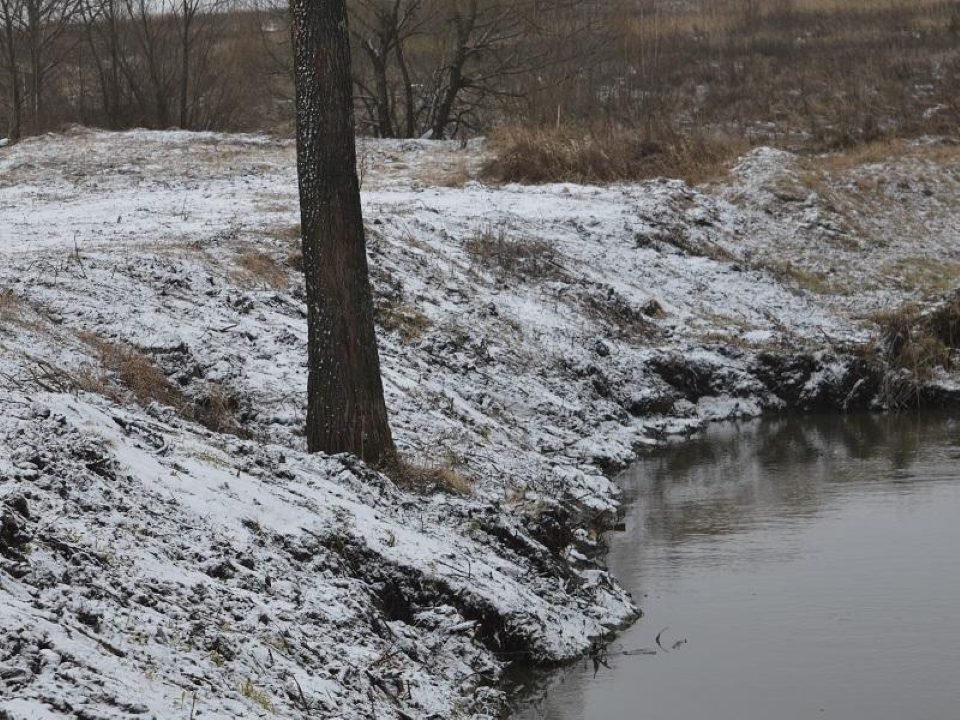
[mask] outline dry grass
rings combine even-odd
[[[396,459],[391,467],[387,468],[388,473],[399,486],[421,493],[443,492],[459,496],[469,496],[473,493],[474,482],[458,470],[459,460],[449,456],[443,459],[419,459],[412,461],[401,458]]]
[[[396,333],[405,341],[409,342],[419,339],[430,328],[432,324],[428,317],[419,310],[400,300],[391,298],[378,298],[375,309],[378,324],[386,331]]]
[[[941,297],[946,293],[960,287],[960,262],[924,257],[900,258],[884,269],[884,275],[899,288],[905,291],[915,293],[926,299]]]
[[[188,417],[193,420],[218,433],[226,433],[242,437],[248,437],[249,433],[238,423],[236,416],[240,404],[237,396],[220,385],[215,383],[209,383],[205,391],[189,408]]]
[[[692,184],[705,182],[723,176],[732,162],[748,147],[745,143],[716,138],[693,138],[678,134],[667,137],[657,137],[633,130],[610,127],[580,128],[506,128],[495,133],[492,139],[494,157],[484,165],[482,172],[485,178],[498,182],[549,183],[557,182],[606,183],[643,180],[658,177],[673,177],[683,179]]]
[[[302,236],[301,224],[299,222],[294,224],[279,227],[270,231],[269,235],[273,238],[279,241],[299,244]]]
[[[436,167],[425,173],[420,177],[421,182],[428,187],[462,187],[472,179],[466,158],[459,158],[447,166]]]
[[[868,146],[874,155],[899,139],[941,135],[953,138],[960,120],[960,3],[927,0],[650,0],[606,3],[602,21],[610,39],[583,69],[574,68],[572,79],[518,108],[515,121],[528,127],[553,128],[559,123],[592,124],[599,118],[624,128],[635,128],[647,139],[667,139],[677,135],[690,139],[719,136],[752,145],[771,145],[815,153]],[[668,166],[661,174],[685,177],[687,164],[681,153],[672,163],[669,154],[658,161]],[[498,174],[519,177],[523,166],[519,164]],[[539,161],[537,155],[525,151],[524,156]]]
[[[840,295],[849,293],[849,289],[845,287],[836,279],[824,274],[803,268],[788,262],[774,261],[761,265],[771,272],[777,279],[786,284],[793,285],[805,291],[820,295]]]
[[[523,280],[558,280],[566,277],[567,273],[560,260],[560,256],[553,245],[541,239],[518,237],[513,229],[505,224],[486,228],[480,235],[468,239],[464,249],[478,267],[491,271],[500,278],[511,277]]]
[[[132,346],[109,341],[89,332],[82,332],[77,335],[83,342],[96,352],[104,369],[124,387],[128,389],[138,404],[145,407],[154,402],[173,407],[181,411],[188,403],[181,393],[151,359]],[[110,389],[110,379],[87,374],[89,389],[94,389],[103,394],[116,398],[118,394]]]
[[[46,311],[42,308],[32,306],[13,290],[0,288],[0,327],[7,326],[13,326],[19,331],[28,331],[40,334],[47,334],[53,329]]]
[[[884,391],[888,403],[893,407],[901,408],[918,403],[923,385],[933,379],[939,370],[951,370],[954,364],[953,357],[955,351],[960,350],[960,294],[956,293],[931,310],[923,311],[919,306],[911,304],[894,311],[879,314],[873,318],[880,329],[874,351],[887,367]]]
[[[259,250],[252,249],[244,252],[237,257],[237,264],[242,270],[237,279],[241,281],[261,285],[266,285],[276,289],[282,289],[288,285],[289,279],[286,273],[269,254]]]
[[[9,289],[0,290],[0,324],[5,324],[19,321],[22,316],[22,304],[18,295]]]
[[[927,164],[942,168],[956,169],[960,164],[960,144],[949,141],[918,142],[901,138],[891,137],[834,152],[819,154],[806,160],[812,172],[821,173],[830,178],[845,178],[868,165],[897,163],[897,164],[915,168]]]
[[[247,434],[234,416],[239,404],[237,397],[218,385],[210,384],[198,399],[191,401],[169,379],[153,360],[132,345],[107,340],[90,332],[80,332],[77,337],[95,352],[101,364],[102,372],[86,367],[70,380],[76,388],[102,395],[116,402],[124,402],[131,396],[136,403],[143,407],[156,403],[174,408],[185,419],[199,423],[216,432],[227,433],[243,437]]]

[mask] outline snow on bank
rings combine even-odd
[[[305,330],[303,292],[296,270],[296,189],[292,144],[263,137],[165,132],[94,133],[82,131],[24,141],[0,156],[0,514],[0,717],[386,717],[483,717],[502,707],[496,683],[504,663],[518,657],[549,662],[574,657],[635,615],[635,605],[590,558],[592,521],[617,507],[609,470],[630,461],[638,447],[720,417],[748,416],[787,404],[837,404],[856,390],[847,366],[821,345],[867,337],[851,300],[811,292],[774,271],[763,256],[789,261],[804,234],[821,231],[784,214],[773,231],[761,171],[744,163],[732,187],[709,193],[669,181],[599,188],[570,185],[495,188],[464,180],[481,161],[482,146],[419,142],[367,143],[364,148],[364,197],[381,329],[386,390],[398,444],[407,456],[472,478],[473,495],[413,494],[346,458],[310,457],[303,452]],[[242,437],[209,430],[158,404],[139,407],[122,394],[104,348],[132,347],[155,364],[192,407],[225,413]]]

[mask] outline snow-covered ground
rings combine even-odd
[[[298,278],[296,185],[293,145],[266,137],[141,131],[114,134],[79,131],[28,140],[0,152],[0,718],[485,717],[503,709],[497,683],[506,661],[556,662],[575,657],[635,617],[636,607],[594,560],[595,528],[616,511],[616,488],[608,476],[644,446],[716,419],[787,407],[833,407],[869,403],[840,347],[870,338],[869,314],[949,289],[960,275],[956,198],[960,151],[924,143],[905,149],[893,160],[840,167],[762,149],[747,155],[724,184],[694,190],[675,180],[611,186],[489,187],[473,179],[483,158],[483,144],[367,141],[362,145],[363,188],[388,403],[398,445],[408,459],[437,470],[467,495],[442,488],[406,490],[346,457],[310,456],[303,452],[305,331],[302,281]]]

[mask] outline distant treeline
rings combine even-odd
[[[714,137],[827,150],[896,135],[953,134],[960,118],[960,2],[949,0],[350,0],[358,132],[383,137],[466,137],[513,125],[550,129],[627,129],[652,141]],[[0,0],[0,138],[40,133],[74,123],[118,129],[132,127],[289,131],[293,118],[289,24],[283,0]]]

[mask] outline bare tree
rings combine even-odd
[[[101,110],[104,122],[110,129],[117,129],[121,126],[124,101],[123,60],[127,53],[123,40],[123,8],[120,0],[83,0],[80,10],[84,28],[84,32],[99,85]]]
[[[307,440],[309,451],[350,452],[375,465],[389,462],[396,456],[383,395],[356,163],[351,61],[345,0],[291,0],[297,119],[297,149],[304,261],[308,310],[308,389]]]
[[[587,11],[595,0],[433,0],[441,6],[439,14],[446,29],[441,35],[443,51],[440,63],[434,74],[433,89],[427,112],[426,127],[433,139],[441,139],[464,128],[474,130],[479,115],[498,102],[523,98],[539,86],[532,80],[548,69],[554,69],[575,59],[586,60],[589,46],[582,41],[591,35],[591,14]]]
[[[79,11],[79,0],[0,0],[0,18],[5,70],[12,88],[10,135],[19,138],[23,128],[24,94],[20,85],[26,85],[26,107],[31,126],[35,131],[44,125],[46,117],[43,111],[44,93],[48,78],[59,67],[71,50],[73,43],[68,33]],[[24,55],[27,62],[20,62]]]
[[[195,126],[194,112],[195,98],[191,98],[191,86],[199,86],[198,78],[192,76],[200,74],[206,64],[215,39],[210,35],[218,15],[226,4],[226,0],[171,0],[170,9],[177,27],[180,56],[178,87],[179,127],[185,129]]]
[[[368,104],[373,125],[379,137],[414,136],[417,114],[411,77],[404,50],[406,42],[419,32],[425,20],[422,10],[425,0],[355,0],[351,8],[356,40],[369,62],[373,78],[373,88],[367,88],[361,78],[355,74],[355,82],[365,94],[359,98]],[[404,103],[402,123],[397,116],[389,69],[395,59],[400,73]]]
[[[43,124],[43,106],[45,85],[49,75],[59,67],[72,48],[72,42],[68,37],[68,32],[77,17],[80,5],[79,0],[22,0],[25,9],[26,24],[25,31],[30,73],[29,94],[30,108],[34,129],[40,129]]]
[[[175,39],[171,31],[169,18],[165,14],[157,13],[155,4],[150,0],[123,0],[127,22],[136,50],[130,61],[125,61],[122,66],[133,93],[141,109],[141,117],[151,119],[153,124],[159,127],[169,127],[177,74],[174,47]]]

